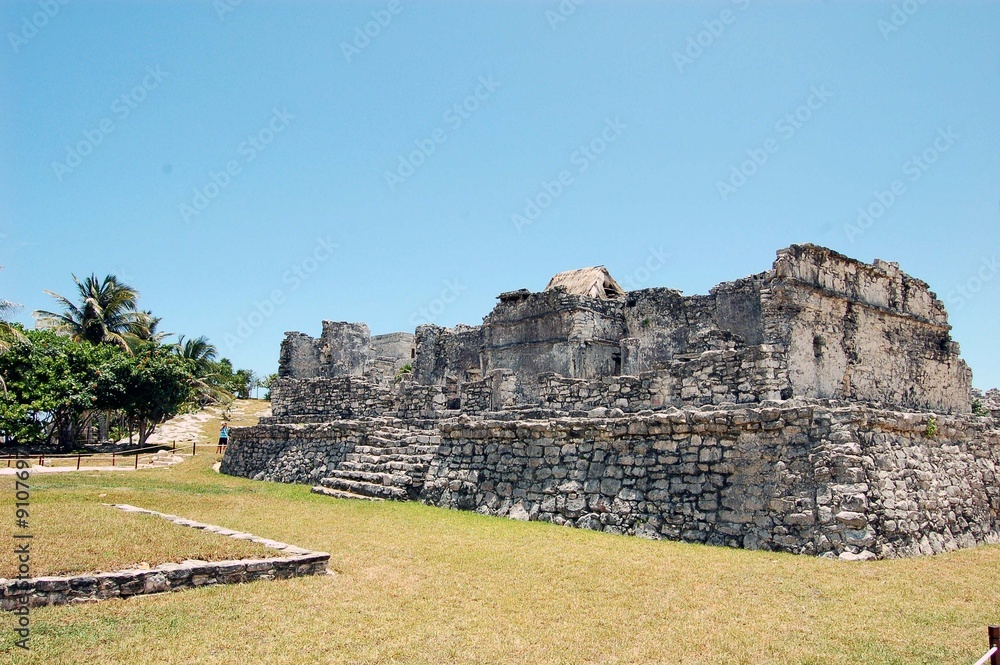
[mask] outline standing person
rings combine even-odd
[[[221,426],[218,444],[217,453],[223,453],[228,445],[229,432],[228,427],[226,422],[222,422]]]

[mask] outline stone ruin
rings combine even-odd
[[[419,326],[415,332],[372,336],[365,324],[324,321],[320,338],[289,332],[280,350],[279,379],[272,390],[272,415],[253,427],[234,429],[221,471],[257,479],[315,484],[314,491],[340,498],[418,500],[433,505],[638,536],[857,559],[929,554],[1000,540],[1000,429],[992,391],[973,400],[970,369],[959,355],[943,305],[925,284],[883,260],[867,265],[819,246],[795,245],[779,251],[771,270],[715,287],[708,295],[687,296],[666,287],[625,292],[602,266],[560,273],[543,292],[507,291],[479,326]]]

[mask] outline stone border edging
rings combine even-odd
[[[214,562],[187,560],[181,563],[165,563],[151,569],[129,569],[111,572],[60,577],[44,577],[25,579],[0,579],[0,610],[13,611],[23,606],[34,607],[96,601],[166,592],[219,584],[232,584],[264,579],[281,579],[326,573],[330,554],[308,550],[250,534],[125,504],[105,504],[124,511],[158,516],[178,525],[199,529],[240,540],[247,540],[291,555],[259,559],[243,559]]]

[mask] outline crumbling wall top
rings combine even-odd
[[[826,248],[810,244],[795,245],[778,251],[773,268],[774,276],[782,280],[796,282],[830,292],[843,298],[943,326],[947,326],[947,315],[943,304],[930,289],[928,284],[901,271],[898,264],[876,259],[872,264],[863,263]]]

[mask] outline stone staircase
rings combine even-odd
[[[416,431],[382,425],[369,434],[364,445],[356,445],[353,452],[346,455],[345,460],[328,477],[322,478],[311,491],[333,497],[370,500],[412,500],[419,496],[427,470],[440,444],[440,433],[436,428]]]

